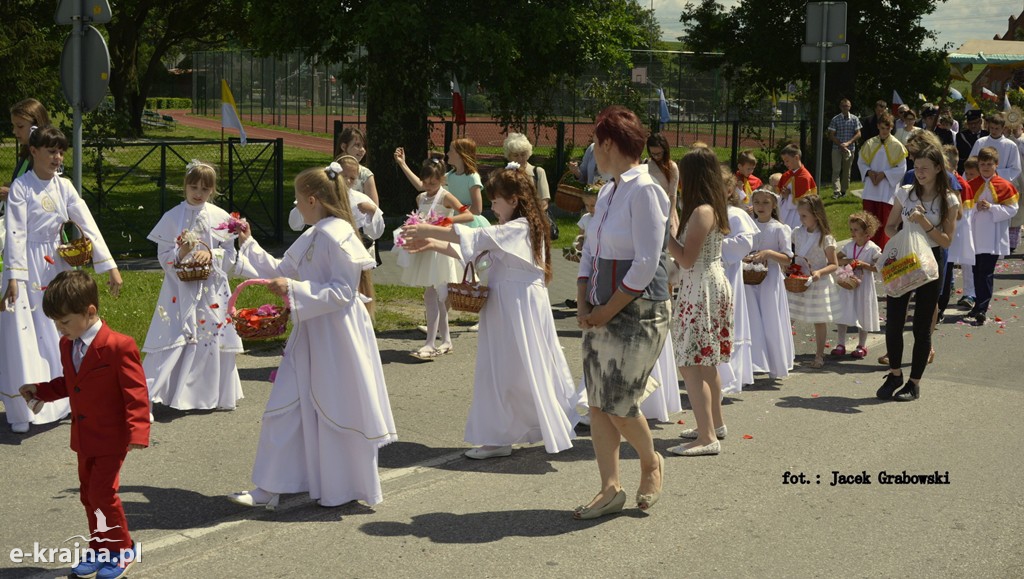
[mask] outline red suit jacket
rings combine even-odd
[[[72,355],[72,341],[62,337],[60,343],[61,358],[64,375],[46,383],[38,384],[36,398],[45,401],[53,401],[66,397],[70,399],[72,421],[70,447],[82,456],[124,455],[129,444],[148,446],[150,429],[148,391],[138,349],[133,339],[110,329],[103,323],[80,365],[79,371],[75,372]]]
[[[802,164],[797,171],[786,171],[782,176],[778,186],[780,191],[788,185],[792,180],[793,188],[793,198],[794,204],[797,199],[809,194],[817,194],[816,184],[810,172]]]

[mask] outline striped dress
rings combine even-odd
[[[800,293],[788,292],[791,319],[811,323],[829,323],[837,319],[840,312],[840,304],[837,287],[833,274],[829,274],[812,283],[805,292]],[[825,247],[836,248],[836,242],[833,236],[827,235],[823,243],[819,243],[821,235],[820,231],[810,232],[803,227],[797,227],[792,234],[796,263],[802,267],[802,275],[809,275],[811,271],[824,268],[828,263],[825,253]]]

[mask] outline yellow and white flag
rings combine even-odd
[[[240,135],[240,144],[245,145],[247,141],[246,134],[237,112],[235,101],[226,80],[222,79],[221,85],[222,91],[222,128],[233,128],[238,130]]]

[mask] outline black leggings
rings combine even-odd
[[[940,274],[940,278],[928,283],[913,291],[896,298],[887,295],[886,302],[886,346],[890,369],[896,370],[901,368],[904,347],[903,332],[911,295],[916,295],[912,325],[914,340],[912,355],[910,379],[918,380],[923,376],[931,349],[932,322],[938,301],[939,295],[945,276]],[[945,250],[934,251],[940,272],[945,273],[946,257]]]

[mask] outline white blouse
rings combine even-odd
[[[626,290],[635,293],[642,291],[651,283],[657,270],[666,239],[665,235],[669,209],[669,199],[666,193],[649,174],[647,165],[641,164],[620,175],[617,179],[606,183],[599,194],[593,217],[588,226],[580,264],[579,279],[590,279],[596,266],[596,259],[617,260],[631,260],[632,264],[622,283]]]

